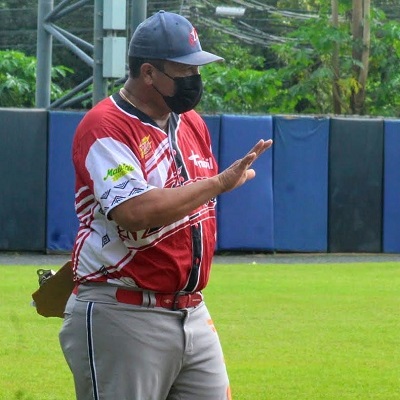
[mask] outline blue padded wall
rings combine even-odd
[[[273,188],[274,198],[274,223],[275,249],[279,251],[318,252],[326,252],[328,244],[328,158],[329,136],[329,119],[325,118],[301,117],[278,117],[274,117],[274,184]]]
[[[266,251],[274,249],[273,230],[272,167],[272,150],[270,149],[259,158],[253,165],[257,175],[254,179],[231,192],[225,193],[219,196],[218,223],[218,250],[261,250]],[[273,132],[271,116],[245,116],[223,115],[221,119],[220,148],[219,166],[222,171],[238,159],[243,157],[260,139],[271,139]]]
[[[400,253],[400,121],[386,120],[384,127],[384,195],[383,218],[383,252],[388,253]]]
[[[47,144],[47,110],[32,109],[28,110],[20,109],[6,108],[0,110],[0,164],[1,186],[2,191],[0,213],[0,250],[14,251],[45,251],[46,211],[46,166]]]
[[[219,163],[220,141],[220,133],[221,117],[218,115],[202,115],[202,119],[203,118],[209,130],[212,146],[212,151],[216,159],[217,163]],[[215,251],[219,251],[218,244],[218,240],[215,247]],[[219,208],[219,204],[217,201],[216,212],[218,213]]]
[[[383,197],[383,165],[384,124],[382,119],[356,118],[332,118],[330,125],[329,164],[329,179],[328,246],[329,252],[367,252],[378,253],[382,251],[382,219]]]
[[[219,152],[220,144],[219,146],[220,136],[220,129],[221,117],[218,115],[201,115],[204,120],[206,124],[210,134],[212,146],[213,153],[218,163],[219,159]]]
[[[57,252],[72,250],[75,237],[78,227],[78,220],[76,216],[74,207],[75,191],[75,179],[71,152],[72,142],[76,127],[85,114],[82,112],[49,112],[49,125],[48,178],[48,190],[47,197],[48,201],[47,214],[47,250]]]

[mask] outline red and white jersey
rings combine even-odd
[[[217,165],[212,153],[209,133],[205,123],[194,110],[180,115],[171,113],[168,134],[161,130],[152,119],[127,103],[117,93],[99,103],[87,113],[77,128],[73,143],[73,159],[76,175],[76,190],[75,207],[80,224],[73,251],[73,261],[76,280],[80,282],[95,281],[168,293],[184,290],[189,292],[203,289],[208,281],[215,244],[216,227],[215,214],[215,198],[203,205],[184,218],[172,224],[129,233],[107,217],[111,209],[125,201],[155,188],[171,188],[190,183],[215,175],[217,171]]]

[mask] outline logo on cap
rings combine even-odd
[[[189,42],[191,46],[194,46],[198,40],[198,35],[196,30],[193,26],[192,30],[189,35]]]

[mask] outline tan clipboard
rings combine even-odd
[[[39,289],[32,294],[33,299],[38,313],[39,314],[45,317],[58,317],[63,318],[65,307],[74,287],[72,264],[73,262],[69,261],[61,267],[55,274],[49,277],[40,285]]]

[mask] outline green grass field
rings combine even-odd
[[[253,265],[214,265],[210,283],[205,292],[206,300],[221,339],[229,372],[234,400],[356,400],[399,400],[400,394],[400,263],[371,263],[367,264]],[[2,279],[0,285],[0,400],[74,400],[74,394],[72,378],[58,345],[58,334],[62,320],[41,318],[30,305],[31,295],[37,286],[35,266],[0,266]]]

